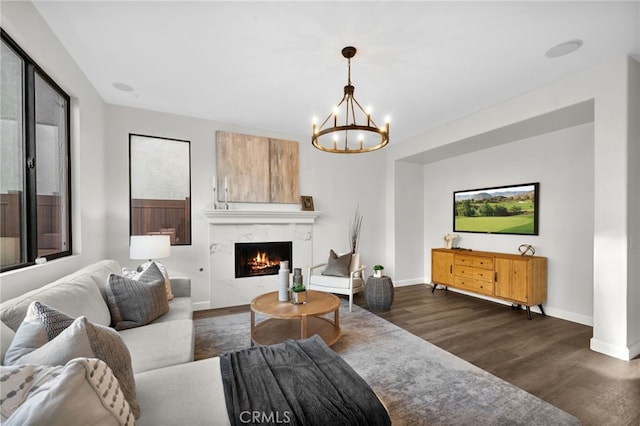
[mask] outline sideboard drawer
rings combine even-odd
[[[463,290],[467,290],[473,292],[491,296],[493,293],[493,282],[489,282],[468,277],[456,275],[454,279],[455,286]]]
[[[465,266],[461,266],[457,265],[454,270],[454,275],[459,276],[465,278],[471,278],[487,282],[493,282],[494,274],[492,270],[483,269],[479,268]]]
[[[493,269],[493,258],[491,257],[472,256],[466,255],[456,255],[454,261],[455,265],[470,266],[485,269]]]

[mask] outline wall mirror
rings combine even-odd
[[[190,142],[188,141],[140,135],[130,133],[129,138],[130,170],[130,235],[170,235],[171,245],[191,245],[190,157]]]

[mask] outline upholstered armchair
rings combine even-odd
[[[338,256],[331,250],[328,262],[311,266],[307,270],[307,288],[311,290],[321,291],[345,295],[349,295],[349,312],[352,312],[353,295],[364,290],[365,283],[364,272],[366,265],[360,265],[360,254],[351,254],[349,263],[345,257],[350,254],[349,253]]]

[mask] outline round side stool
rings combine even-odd
[[[370,310],[377,311],[388,311],[390,308],[394,298],[394,287],[391,278],[387,276],[378,277],[370,276],[366,282],[364,293],[367,304]]]

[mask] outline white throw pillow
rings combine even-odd
[[[21,357],[43,346],[51,340],[58,336],[63,330],[73,323],[74,319],[67,315],[37,301],[33,301],[29,306],[25,318],[16,333],[4,357],[4,364],[10,365],[15,363]]]
[[[98,358],[107,363],[115,375],[135,417],[139,417],[140,409],[136,397],[135,383],[130,353],[123,341],[116,331],[110,328],[91,323],[83,316],[74,320],[72,324],[63,331],[56,337],[41,347],[26,354],[13,362],[14,365],[21,364],[63,365],[72,359],[79,357]]]
[[[134,425],[134,416],[114,374],[107,364],[99,359],[76,358],[61,366],[28,365],[6,366],[0,367],[0,408],[2,424],[6,426],[12,425],[45,424],[50,426],[65,425]]]

